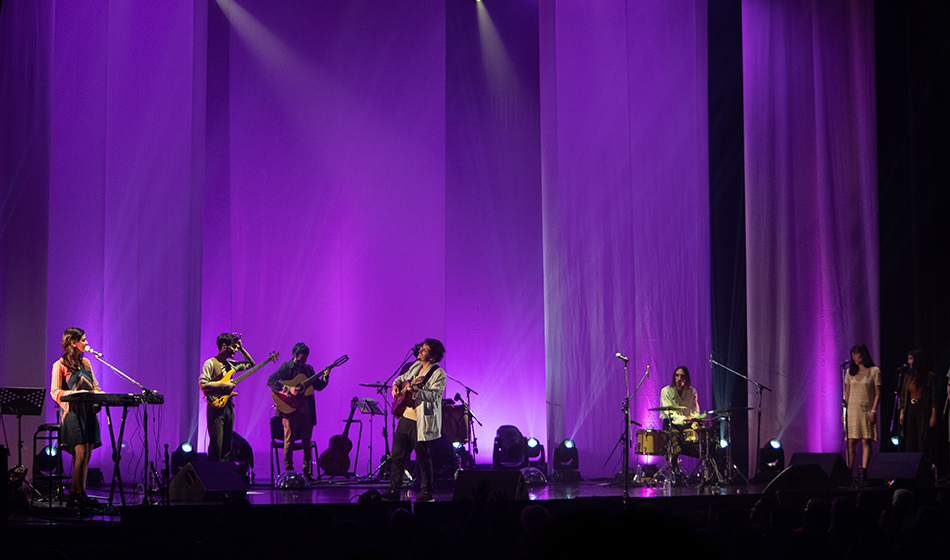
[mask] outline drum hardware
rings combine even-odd
[[[685,410],[688,408],[684,406],[678,406],[672,405],[670,406],[666,406],[651,408],[647,411],[664,412],[672,412]]]

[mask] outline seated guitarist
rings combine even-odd
[[[393,446],[390,490],[382,495],[384,500],[399,500],[405,465],[411,452],[415,450],[420,472],[420,494],[417,501],[433,501],[432,489],[433,465],[428,443],[441,437],[442,410],[441,406],[446,379],[445,371],[436,364],[444,357],[445,348],[439,340],[426,338],[417,354],[418,359],[407,371],[396,378],[392,390],[393,398],[404,392],[403,407],[398,405],[393,414],[401,416],[393,438]]]
[[[284,451],[283,458],[285,471],[293,471],[293,443],[298,435],[303,445],[303,472],[309,482],[314,482],[312,468],[313,461],[311,444],[313,428],[316,422],[314,397],[312,394],[300,400],[300,404],[294,411],[286,413],[278,409],[276,415],[282,419],[284,439]],[[293,359],[281,365],[267,380],[267,385],[275,392],[287,391],[296,397],[298,388],[289,388],[280,382],[290,380],[301,375],[308,379],[315,375],[314,368],[307,363],[310,351],[306,343],[300,342],[293,346]],[[329,371],[326,376],[316,379],[311,386],[317,391],[321,391],[328,385]]]
[[[223,333],[216,338],[218,354],[204,363],[199,381],[202,390],[207,396],[229,395],[235,387],[235,383],[223,381],[225,373],[232,370],[242,371],[255,366],[254,360],[243,346],[239,336],[233,333]],[[208,449],[208,461],[227,461],[230,454],[232,445],[234,418],[234,406],[233,399],[229,399],[225,407],[217,408],[208,405],[206,414],[208,434],[210,439]],[[246,360],[239,362],[230,360],[238,350]]]

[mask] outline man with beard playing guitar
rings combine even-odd
[[[310,394],[299,401],[299,406],[294,410],[277,408],[276,416],[282,419],[284,439],[284,448],[283,461],[286,472],[293,470],[293,443],[298,436],[303,446],[303,473],[310,483],[314,482],[312,467],[313,463],[311,442],[313,429],[316,422],[314,395]],[[303,396],[305,389],[300,391],[301,395],[297,395],[298,387],[291,388],[280,382],[293,379],[300,375],[307,379],[315,377],[314,368],[307,363],[310,351],[305,343],[301,342],[293,346],[293,359],[281,365],[267,380],[267,384],[275,394],[286,391],[295,396]],[[324,374],[314,379],[311,385],[315,391],[322,391],[329,383],[329,367]]]
[[[390,490],[382,495],[384,500],[399,500],[405,465],[411,452],[415,450],[420,472],[420,494],[417,501],[433,501],[432,489],[433,465],[428,443],[441,437],[442,401],[446,378],[445,371],[436,364],[444,357],[445,348],[439,340],[427,338],[419,349],[417,361],[403,374],[397,377],[392,388],[392,395],[397,402],[393,414],[400,417],[393,439],[393,448]]]

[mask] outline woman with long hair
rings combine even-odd
[[[845,393],[847,429],[847,466],[852,469],[858,441],[862,442],[862,480],[867,480],[867,470],[871,456],[871,442],[877,440],[877,410],[880,398],[881,371],[874,365],[866,345],[860,344],[851,348],[851,358],[845,381]]]
[[[931,429],[935,427],[937,422],[937,403],[935,391],[935,374],[930,371],[922,350],[910,350],[907,355],[907,364],[902,381],[899,404],[900,410],[900,423],[904,432],[904,452],[921,452],[926,464],[930,464]]]
[[[88,467],[93,449],[101,446],[100,431],[95,407],[90,403],[64,402],[60,400],[63,396],[80,392],[91,391],[102,392],[93,372],[90,361],[82,356],[88,344],[83,330],[78,328],[66,328],[62,338],[63,356],[53,364],[51,375],[51,396],[61,408],[60,444],[62,449],[72,454],[74,458],[71,488],[67,504],[71,507],[93,507],[99,504],[96,500],[88,497],[86,493],[86,483]]]

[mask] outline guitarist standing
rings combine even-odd
[[[285,471],[293,471],[293,445],[296,434],[301,439],[303,450],[303,473],[309,482],[314,482],[312,467],[313,461],[311,444],[313,428],[316,422],[314,395],[310,395],[302,398],[298,407],[290,412],[284,412],[278,409],[276,415],[282,419],[284,438],[284,451],[283,458]],[[281,365],[267,380],[267,385],[276,393],[286,392],[296,397],[304,394],[306,390],[298,387],[288,387],[280,382],[291,380],[299,376],[309,379],[315,375],[314,368],[307,363],[310,351],[306,343],[300,342],[293,346],[293,359]],[[325,375],[314,380],[311,385],[315,391],[322,391],[329,383],[329,370]]]
[[[202,391],[208,396],[229,395],[235,387],[235,383],[223,380],[225,373],[232,370],[237,371],[247,370],[255,365],[254,360],[243,346],[239,336],[233,333],[223,333],[216,338],[218,354],[204,363],[199,381]],[[234,421],[234,406],[233,399],[228,399],[227,404],[220,409],[209,405],[206,414],[208,434],[210,439],[208,450],[208,461],[226,461],[231,453]],[[237,351],[241,352],[246,360],[237,362],[231,360]]]
[[[396,500],[400,498],[400,490],[406,462],[414,449],[420,472],[420,494],[417,501],[433,501],[432,489],[433,465],[428,442],[441,437],[442,412],[442,401],[446,378],[445,371],[437,365],[444,356],[445,348],[439,340],[426,338],[419,350],[417,361],[404,373],[396,378],[392,390],[393,397],[404,395],[393,413],[400,417],[393,439],[393,447],[390,491],[383,494],[383,499]]]

